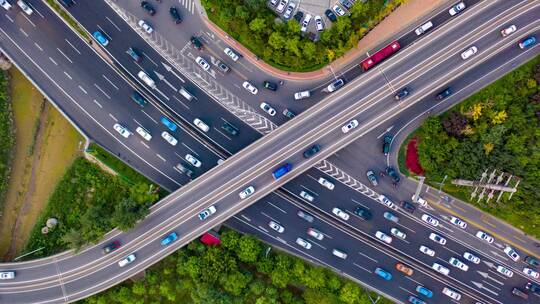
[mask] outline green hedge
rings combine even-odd
[[[0,74],[0,210],[3,208],[5,196],[8,187],[11,168],[12,149],[14,145],[13,120],[10,97],[8,74],[3,71]]]
[[[346,17],[338,17],[337,21],[321,33],[319,41],[315,42],[301,35],[299,23],[292,19],[288,22],[284,22],[271,10],[267,6],[267,0],[201,0],[209,19],[267,63],[283,70],[292,71],[310,71],[318,69],[344,54],[349,50],[357,46],[359,40],[370,30],[398,6],[407,0],[382,0],[356,1],[351,11],[351,15]]]
[[[521,178],[517,192],[508,201],[508,194],[504,194],[500,202],[496,203],[494,198],[487,204],[485,198],[479,204],[475,199],[469,202],[536,237],[540,237],[540,161],[540,56],[536,58],[468,98],[439,117],[432,117],[426,120],[414,135],[419,138],[419,150],[420,162],[426,173],[426,181],[435,187],[448,174],[448,178],[444,190],[457,197],[466,200],[470,200],[471,188],[451,185],[448,181],[455,178],[477,180],[483,171],[497,169]]]

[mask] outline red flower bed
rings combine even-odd
[[[424,170],[421,166],[419,160],[418,152],[417,147],[418,139],[416,138],[412,138],[414,139],[411,139],[407,146],[406,153],[406,166],[408,170],[418,175],[422,175],[424,174]]]

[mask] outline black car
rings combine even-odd
[[[295,113],[287,108],[281,113],[285,116],[290,119],[294,118],[296,115]]]
[[[74,1],[72,0],[59,0],[60,3],[67,7],[70,7],[74,5]]]
[[[444,90],[438,93],[435,98],[437,99],[435,100],[442,100],[446,98],[452,94],[451,88],[449,87]]]
[[[140,4],[143,9],[147,11],[147,13],[151,16],[153,16],[156,12],[152,5],[148,2],[146,1],[141,1],[141,4]]]
[[[534,293],[538,295],[540,295],[540,285],[537,284],[532,282],[528,282],[525,287],[526,290],[529,290]]]
[[[107,254],[119,248],[120,248],[121,245],[119,241],[115,241],[105,246],[102,250],[104,254]]]
[[[314,155],[320,151],[320,145],[316,144],[317,145],[314,145],[307,150],[303,152],[303,156],[306,158],[309,158]]]
[[[132,57],[132,59],[138,63],[140,63],[142,61],[142,57],[138,51],[135,48],[131,47],[125,52]]]
[[[362,207],[357,207],[354,212],[357,215],[362,218],[366,220],[370,220],[372,217],[372,215],[370,211]]]
[[[201,50],[203,49],[203,45],[201,41],[198,38],[194,36],[193,35],[190,39],[191,43],[193,44],[196,49]]]
[[[395,184],[399,183],[400,179],[400,178],[396,171],[393,167],[387,167],[386,170],[386,174],[391,177],[393,181]]]
[[[526,256],[524,259],[524,261],[530,265],[535,267],[539,267],[540,266],[540,262],[537,258],[530,256]]]
[[[414,212],[416,208],[414,205],[406,201],[402,201],[401,200],[400,205],[402,208],[410,213],[414,213]]]
[[[410,90],[406,87],[398,91],[394,97],[396,98],[394,99],[398,101],[406,97],[410,94]]]
[[[136,91],[134,91],[131,96],[131,99],[139,105],[144,107],[147,103],[147,102],[143,96],[138,92]]]
[[[271,82],[267,81],[264,81],[263,84],[263,86],[267,89],[274,91],[276,91],[278,87],[276,83]]]
[[[339,0],[340,4],[341,4],[348,10],[350,10],[353,5],[350,1],[346,0]]]
[[[237,136],[239,133],[238,129],[234,126],[231,124],[227,122],[226,122],[220,127],[229,134],[233,136]]]
[[[337,17],[332,10],[328,9],[325,11],[325,15],[329,18],[328,19],[333,22],[337,21]]]
[[[390,135],[386,135],[383,140],[383,151],[384,155],[388,155],[390,150],[390,146],[392,141],[392,137]]]
[[[298,11],[293,17],[294,19],[300,23],[303,18],[304,14],[302,11]]]
[[[169,13],[175,23],[178,24],[182,22],[181,16],[180,15],[176,7],[170,7]]]

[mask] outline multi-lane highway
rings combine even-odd
[[[131,275],[210,227],[237,212],[241,208],[233,207],[238,201],[237,193],[249,183],[253,183],[258,191],[245,202],[250,203],[266,196],[263,192],[275,189],[303,169],[311,167],[318,159],[303,160],[300,152],[314,142],[320,143],[323,149],[316,157],[323,159],[353,139],[340,134],[340,126],[354,116],[361,122],[358,130],[350,133],[355,137],[417,103],[431,102],[433,93],[448,81],[457,86],[461,77],[478,77],[496,69],[501,62],[534,55],[534,49],[525,53],[516,49],[516,42],[525,35],[538,30],[534,17],[539,11],[530,4],[515,2],[498,6],[480,6],[476,15],[471,11],[407,49],[384,65],[380,71],[364,75],[313,108],[263,139],[234,156],[228,161],[210,171],[206,179],[198,179],[154,208],[152,215],[134,230],[121,236],[122,241],[127,245],[109,259],[101,256],[99,248],[92,248],[76,257],[60,256],[57,269],[49,260],[20,264],[22,268],[16,282],[1,285],[3,297],[15,303],[23,299],[50,299],[55,302],[63,298],[70,301],[102,289]],[[320,195],[320,210],[311,210],[326,219],[321,223],[329,235],[352,236],[351,243],[358,247],[375,248],[385,245],[367,237],[373,235],[373,231],[389,228],[380,215],[387,208],[357,193],[357,201],[372,208],[376,219],[366,226],[337,224],[336,219],[331,220],[330,210],[336,200],[341,201],[340,208],[352,211],[356,207],[350,190],[338,183],[332,195],[325,198],[320,186],[309,177],[321,175],[317,170],[302,176],[302,180],[285,187],[296,194],[302,185]],[[434,289],[441,290],[444,284],[452,286],[467,295],[490,302],[511,300],[508,289],[511,285],[520,286],[526,281],[515,266],[515,278],[503,284],[505,289],[495,296],[487,291],[462,284],[465,280],[456,268],[451,271],[451,281],[445,278],[429,279],[435,273],[429,269],[430,260],[426,260],[412,245],[395,241],[396,247],[383,247],[390,255],[381,254],[380,262],[390,269],[398,256],[419,268],[419,279],[426,283],[434,280]],[[414,230],[408,241],[418,246],[430,231],[424,224],[397,210],[401,219],[400,224]],[[415,88],[414,99],[407,105],[393,103],[391,86],[401,87],[406,84]],[[484,275],[493,270],[491,265],[508,262],[487,252],[482,257],[486,262],[474,270],[480,272],[469,280],[480,284]],[[159,238],[172,229],[179,230],[184,240],[168,248],[159,248]],[[276,183],[269,174],[284,159],[294,164],[294,170]],[[436,258],[448,261],[448,252],[454,251],[461,255],[464,250],[477,250],[449,236],[448,251]],[[3,34],[2,43],[6,43],[5,37],[14,45],[26,40],[27,31],[16,30],[17,23],[13,22],[14,27]],[[116,264],[119,257],[137,249],[138,260],[130,268],[120,271]],[[502,41],[497,29],[512,21],[520,28],[519,35]],[[202,226],[194,215],[210,204],[216,204],[219,211]],[[398,284],[406,290],[397,291],[394,284],[380,290],[403,301],[410,287],[400,278]],[[458,53],[473,43],[481,50],[473,62],[462,62]],[[347,270],[346,263],[336,260],[327,249],[317,258],[323,263],[330,261],[333,267]],[[36,37],[10,57],[20,55],[27,60],[32,57],[19,54],[24,50],[45,49]],[[97,84],[94,94],[103,94],[95,80],[106,74],[101,73],[82,81]],[[439,230],[442,235],[453,234],[456,228],[444,223]],[[365,260],[349,254],[349,258],[366,269],[372,268]],[[365,274],[356,273],[350,275],[365,282],[373,280]],[[275,147],[283,147],[280,158],[273,157]],[[292,237],[303,234],[298,226],[294,226]],[[57,51],[68,61],[69,55],[62,51]],[[127,111],[123,109],[106,108],[110,114],[116,110]],[[55,70],[54,63],[57,59],[52,58],[50,70]],[[25,266],[33,268],[31,274],[24,271]],[[295,220],[284,218],[280,223],[288,223]],[[326,248],[336,247],[338,243],[329,243]],[[266,218],[257,220],[248,216],[252,221],[265,222]],[[73,86],[85,94],[86,88]],[[441,303],[450,300],[439,296]],[[61,67],[77,68],[65,63]],[[200,206],[192,211],[191,204]],[[373,117],[385,117],[373,122]],[[33,286],[27,286],[32,276]],[[20,35],[15,39],[10,37],[16,33]],[[124,81],[115,77],[114,83]],[[37,40],[39,47],[30,43]],[[475,296],[471,290],[478,291],[479,295]],[[285,213],[294,216],[294,210]],[[163,151],[170,148],[164,143]],[[47,74],[37,70],[34,74]],[[276,217],[270,210],[267,215]],[[67,40],[70,45],[78,42]],[[433,56],[433,49],[440,50]],[[54,53],[54,47],[46,53]],[[81,100],[89,99],[82,94]],[[326,133],[322,138],[317,133]],[[284,147],[293,142],[293,147]],[[333,226],[344,226],[336,230]],[[244,222],[244,228],[251,226]],[[97,113],[91,116],[104,116]]]

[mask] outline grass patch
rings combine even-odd
[[[8,185],[11,168],[12,151],[14,143],[13,118],[11,99],[9,86],[8,75],[7,73],[2,71],[0,74],[0,210],[4,205],[4,200]]]
[[[540,58],[537,57],[458,104],[442,115],[428,118],[409,138],[414,136],[419,138],[418,151],[420,155],[420,162],[426,173],[426,183],[437,189],[446,174],[448,177],[443,189],[447,193],[472,204],[535,237],[540,238],[540,194],[537,190],[540,185],[540,133]],[[452,185],[449,181],[456,178],[478,180],[481,174],[486,168],[490,173],[494,168],[521,178],[517,193],[508,201],[508,194],[503,194],[500,203],[495,202],[496,197],[487,204],[485,198],[481,201],[471,200],[472,188]],[[400,149],[399,160],[403,162],[407,140]]]
[[[46,0],[47,3],[57,12],[58,12],[61,17],[74,29],[83,37],[87,40],[89,40],[89,38],[87,32],[81,28],[77,22],[67,13],[63,7],[54,0]]]

